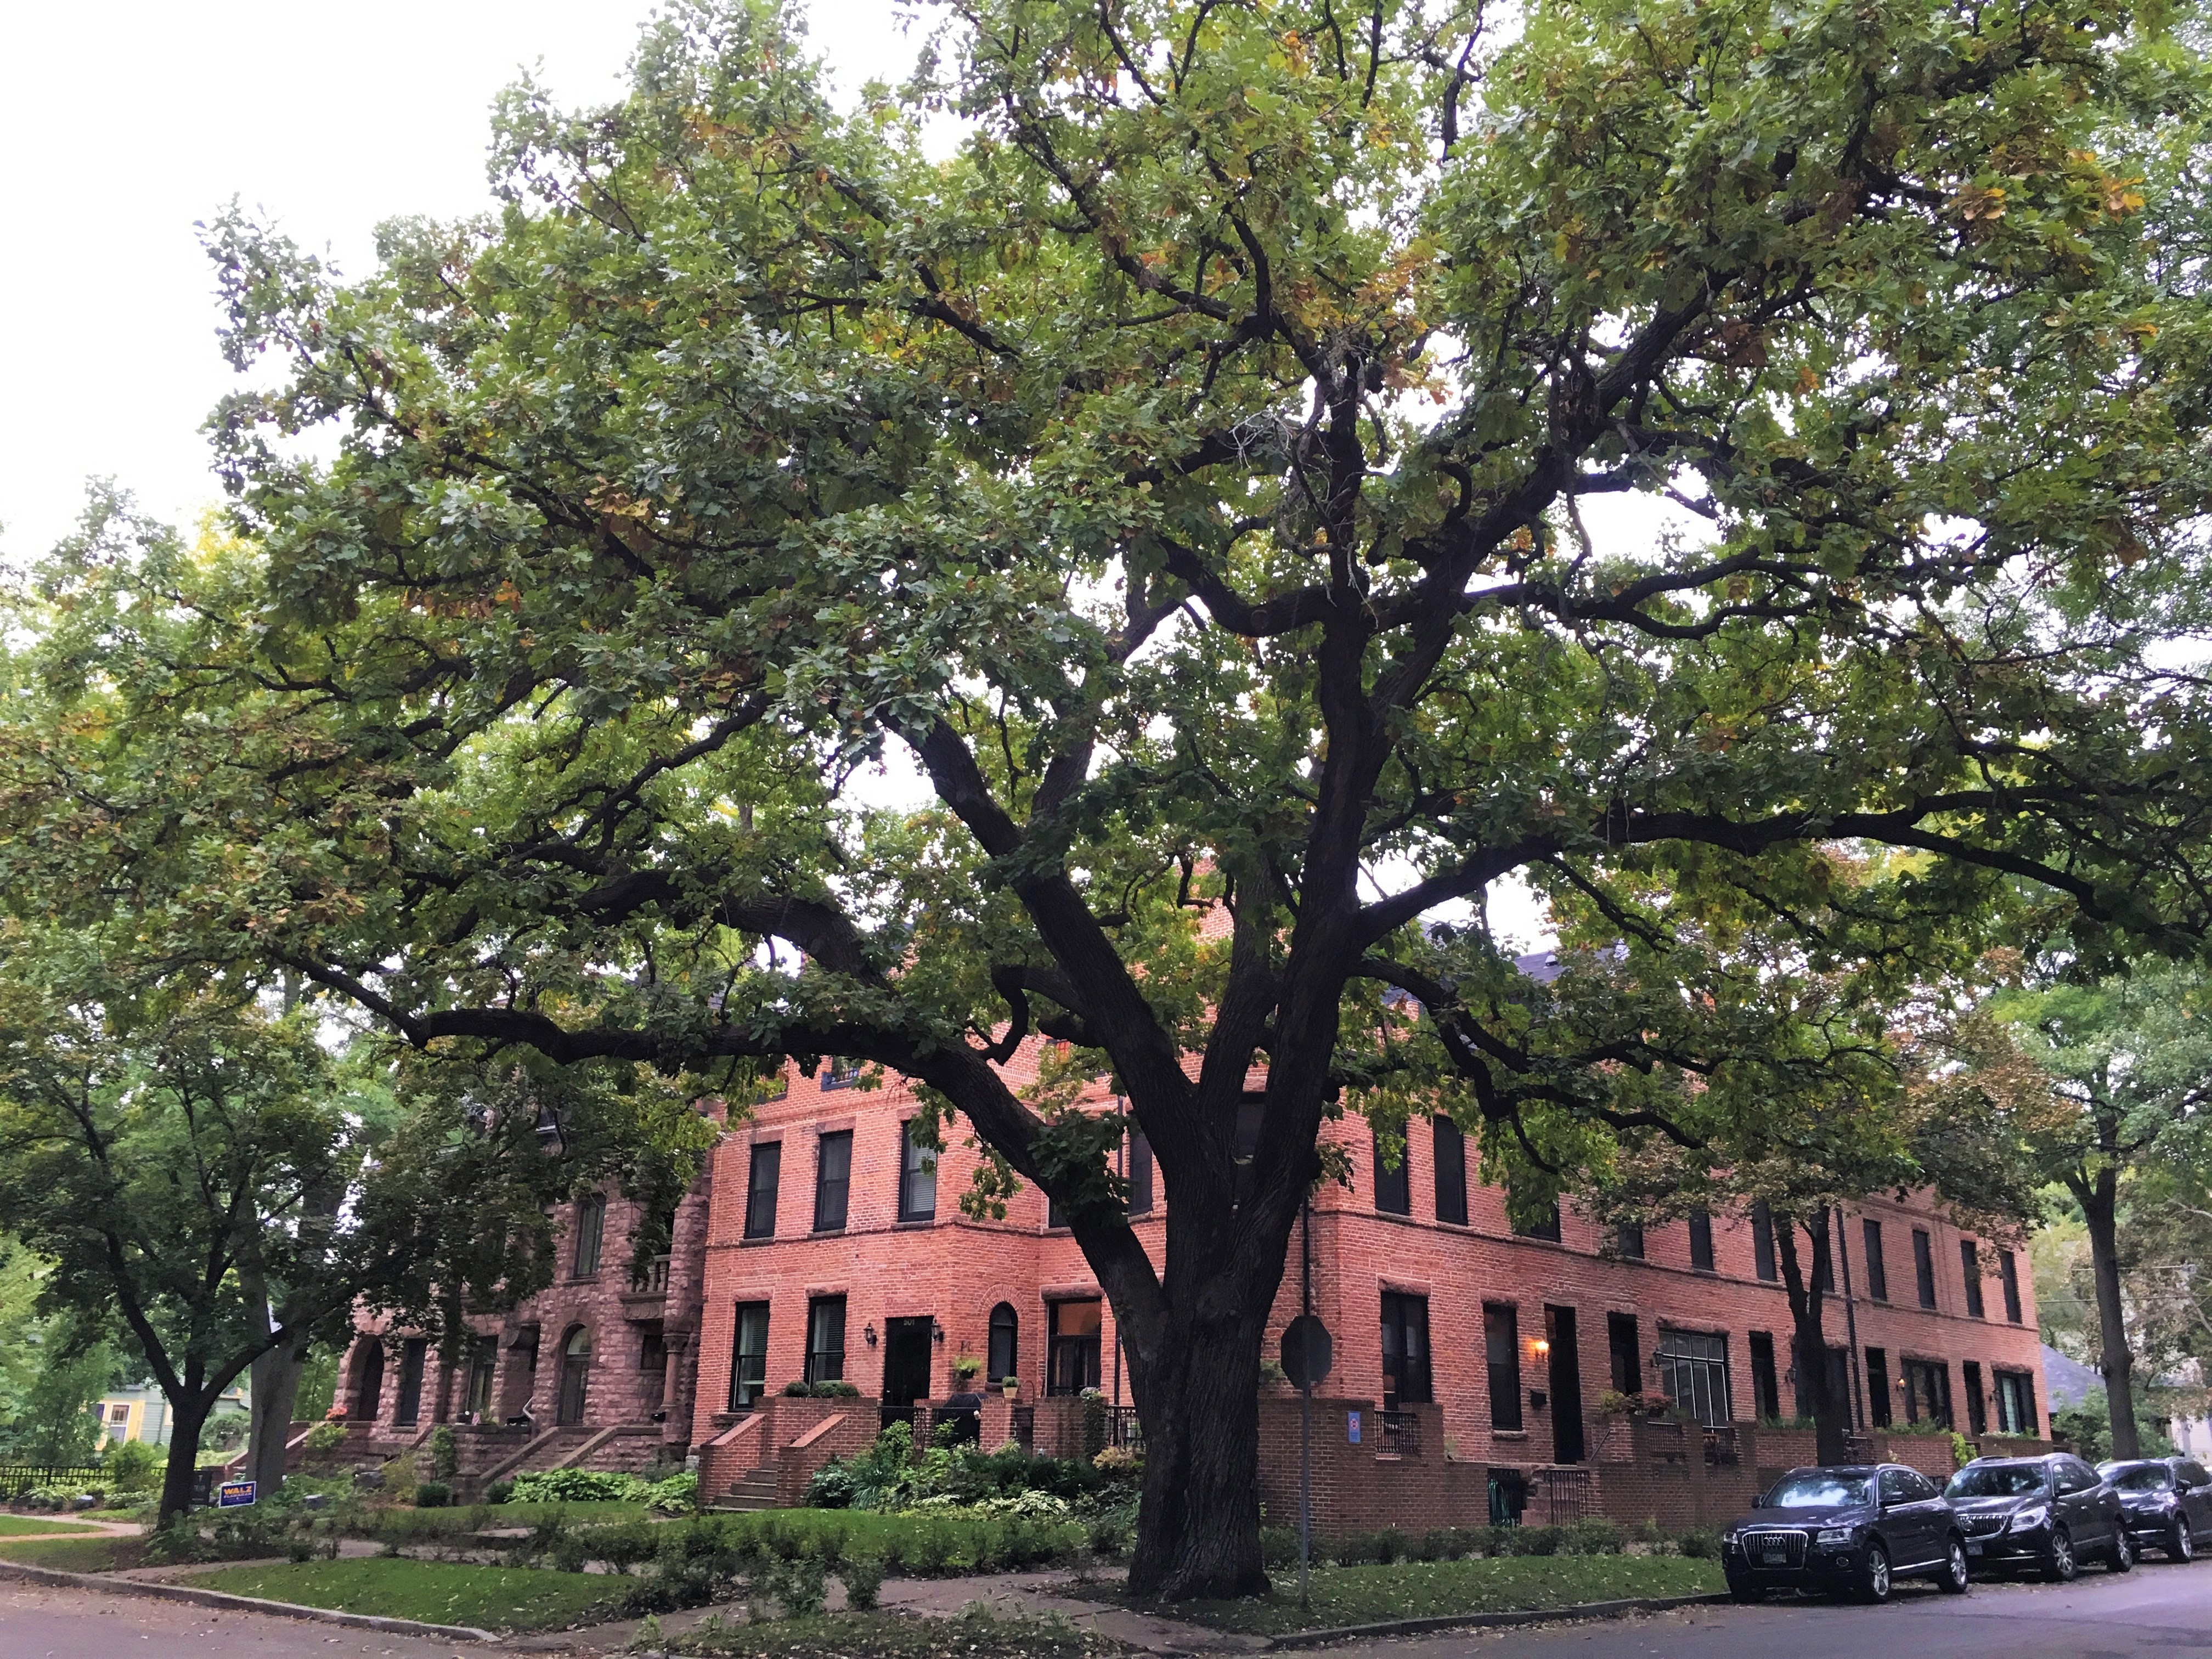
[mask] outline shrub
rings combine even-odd
[[[445,1481],[433,1480],[419,1482],[415,1491],[415,1506],[420,1509],[447,1508],[452,1503],[452,1488]]]
[[[307,1431],[304,1439],[305,1449],[312,1454],[319,1455],[326,1455],[343,1444],[346,1437],[346,1425],[342,1421],[325,1420],[316,1424]]]
[[[814,1391],[813,1385],[803,1378],[794,1378],[784,1385],[781,1392],[784,1397],[799,1398],[812,1397]]]
[[[512,1497],[515,1482],[510,1479],[503,1479],[494,1482],[486,1490],[485,1498],[487,1504],[498,1504],[508,1502]]]
[[[805,1616],[822,1613],[826,1601],[826,1579],[820,1562],[805,1557],[784,1562],[776,1571],[773,1581],[773,1592],[787,1616]]]
[[[1692,1528],[1683,1533],[1679,1539],[1679,1546],[1682,1555],[1687,1558],[1699,1559],[1718,1559],[1721,1555],[1720,1533],[1717,1528],[1708,1527]]]
[[[1571,1523],[1565,1528],[1562,1553],[1573,1555],[1620,1554],[1625,1547],[1624,1535],[1617,1522],[1606,1516],[1590,1516]]]
[[[438,1480],[450,1482],[458,1473],[458,1442],[452,1428],[446,1425],[440,1425],[432,1430],[428,1441],[434,1473]]]
[[[1277,1570],[1295,1565],[1298,1558],[1298,1534],[1296,1528],[1263,1527],[1261,1533],[1261,1547],[1263,1565],[1271,1570]]]
[[[162,1466],[162,1455],[154,1447],[141,1441],[121,1441],[109,1448],[100,1462],[115,1490],[130,1492],[150,1490],[157,1484]]]
[[[848,1609],[861,1611],[872,1610],[878,1605],[881,1587],[884,1576],[883,1563],[878,1558],[866,1556],[846,1560],[839,1573],[845,1590]]]
[[[631,1475],[617,1472],[567,1468],[541,1471],[527,1471],[515,1477],[510,1486],[508,1502],[594,1502],[634,1500],[650,1489],[647,1484]]]
[[[696,1471],[681,1471],[651,1485],[646,1494],[646,1500],[652,1508],[665,1511],[686,1511],[697,1508],[698,1476]]]
[[[402,1504],[412,1504],[418,1483],[415,1452],[410,1450],[387,1461],[382,1467],[383,1488],[386,1495],[392,1502]]]

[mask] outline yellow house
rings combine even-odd
[[[171,1422],[167,1401],[151,1381],[109,1391],[92,1408],[99,1419],[106,1445],[125,1441],[143,1441],[149,1444],[166,1446],[171,1438]],[[230,1413],[244,1413],[249,1408],[246,1392],[243,1383],[234,1385],[222,1395],[209,1419]]]

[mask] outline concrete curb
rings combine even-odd
[[[1686,1607],[1728,1603],[1732,1598],[1723,1591],[1667,1597],[1634,1598],[1544,1609],[1416,1618],[1359,1626],[1304,1631],[1269,1638],[1265,1644],[1269,1651],[1300,1648],[1338,1641],[1381,1638],[1467,1628],[1498,1628],[1558,1622],[1618,1619],[1639,1613],[1664,1611]]]
[[[106,1575],[78,1574],[0,1560],[0,1577],[15,1577],[52,1585],[92,1589],[192,1603],[239,1612],[252,1612],[397,1634],[428,1637],[444,1640],[494,1643],[500,1639],[495,1633],[472,1627],[446,1626],[282,1602],[166,1583]]]

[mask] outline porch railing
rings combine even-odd
[[[1383,1410],[1376,1413],[1380,1435],[1380,1450],[1382,1455],[1417,1459],[1422,1454],[1421,1421],[1416,1413],[1401,1411]]]
[[[1592,1498],[1591,1471],[1586,1468],[1568,1466],[1538,1466],[1529,1471],[1528,1506],[1523,1518],[1533,1518],[1533,1524],[1566,1525],[1583,1519],[1589,1514]]]

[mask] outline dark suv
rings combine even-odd
[[[1753,1512],[1732,1524],[1723,1535],[1723,1565],[1731,1595],[1740,1601],[1757,1601],[1775,1589],[1842,1590],[1877,1603],[1887,1600],[1896,1578],[1930,1576],[1946,1593],[1963,1593],[1969,1581],[1963,1537],[1951,1506],[1934,1483],[1911,1468],[1897,1465],[1795,1468],[1761,1496]]]
[[[2128,1571],[2136,1557],[2118,1492],[2094,1469],[2077,1457],[2061,1453],[2039,1457],[1977,1459],[1956,1472],[1945,1489],[1964,1530],[1970,1559],[1994,1567],[2034,1566],[2053,1583],[2071,1580],[2084,1559],[2100,1558],[2115,1572]]]
[[[2212,1542],[2212,1477],[2201,1463],[2179,1456],[2157,1459],[2108,1462],[2099,1465],[2099,1472],[2117,1491],[2127,1525],[2137,1549],[2159,1548],[2175,1562],[2191,1561],[2199,1542]]]

